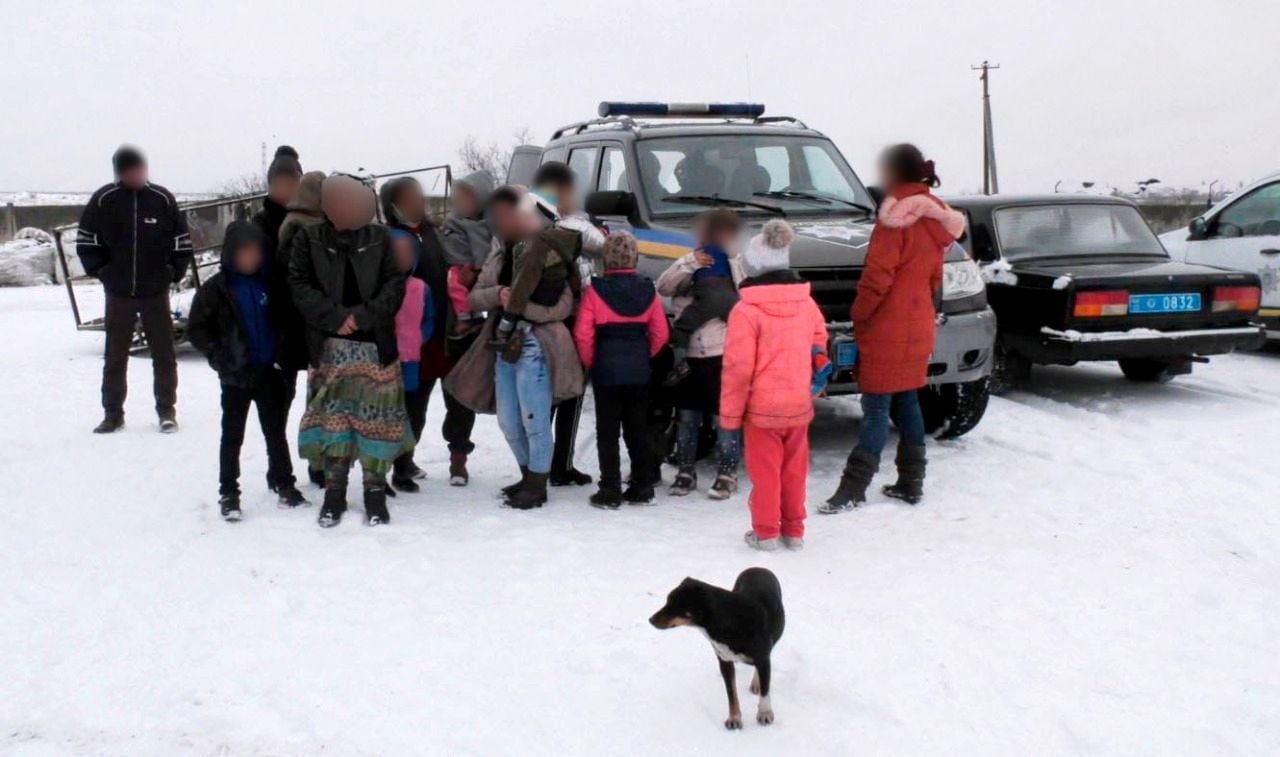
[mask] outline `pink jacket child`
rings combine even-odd
[[[423,345],[433,337],[435,325],[434,320],[435,309],[432,292],[423,279],[411,274],[406,277],[404,298],[394,320],[398,354],[402,365],[405,389],[412,393],[420,388],[420,362]],[[393,229],[391,233],[393,249],[398,245],[415,243],[410,234],[399,229]]]
[[[814,415],[812,392],[816,355],[826,355],[827,332],[824,317],[810,295],[810,285],[789,269],[789,246],[795,231],[784,221],[774,219],[751,241],[743,256],[747,277],[741,284],[741,299],[730,314],[726,334],[720,404],[721,425],[727,429],[743,428],[747,470],[753,485],[749,500],[753,529],[745,535],[749,546],[772,551],[782,543],[793,550],[803,547],[806,483],[808,468],[808,427]]]

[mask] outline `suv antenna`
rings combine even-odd
[[[999,194],[989,89],[989,75],[991,70],[1000,69],[1000,64],[991,64],[985,60],[979,65],[972,65],[971,70],[981,71],[980,79],[982,83],[983,95],[983,194],[988,195]]]

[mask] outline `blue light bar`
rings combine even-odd
[[[613,116],[656,117],[721,117],[754,118],[760,117],[765,111],[765,105],[758,103],[670,103],[648,102],[615,102],[605,101],[600,103],[598,113],[601,118]]]

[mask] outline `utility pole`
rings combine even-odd
[[[989,75],[991,70],[1000,69],[1000,64],[991,64],[985,60],[979,65],[971,66],[971,70],[977,70],[982,72],[980,78],[982,82],[983,92],[983,192],[986,196],[999,193],[989,89]]]

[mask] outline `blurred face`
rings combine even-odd
[[[452,212],[459,217],[468,218],[475,218],[478,214],[476,197],[470,188],[464,185],[459,185],[454,190],[450,198]]]
[[[281,205],[287,205],[295,199],[300,182],[300,177],[287,174],[282,174],[274,177],[268,187],[268,195],[272,200]]]
[[[499,238],[506,242],[517,241],[522,238],[522,228],[520,220],[520,215],[513,204],[505,202],[493,203],[490,209],[490,219]]]
[[[555,188],[553,193],[558,211],[563,217],[577,211],[576,203],[577,199],[572,185],[563,185]]]
[[[244,275],[254,275],[260,270],[263,259],[263,252],[258,244],[252,243],[239,247],[234,254],[234,266],[236,271]]]
[[[412,271],[416,262],[416,250],[412,240],[398,235],[392,242],[392,249],[397,266],[401,272],[408,273]]]
[[[727,251],[733,248],[737,240],[737,232],[731,229],[724,227],[717,228],[708,228],[706,236],[705,243],[715,245]]]
[[[897,177],[895,172],[886,160],[882,159],[878,165],[879,186],[887,192],[896,188],[901,182]]]
[[[146,165],[140,165],[128,169],[121,174],[120,179],[123,184],[132,189],[141,189],[147,182],[148,173]]]
[[[405,222],[411,225],[419,224],[425,217],[426,209],[425,199],[419,186],[415,184],[409,184],[396,196],[394,204],[398,213]]]

